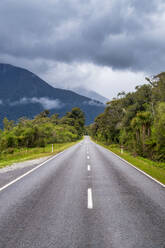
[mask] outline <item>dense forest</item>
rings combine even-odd
[[[108,102],[105,111],[96,118],[94,123],[89,126],[89,132],[92,137],[97,140],[104,142],[108,144],[117,144],[124,147],[124,148],[131,152],[134,156],[138,155],[154,160],[165,161],[165,74],[164,72],[160,74],[153,77],[152,79],[146,78],[147,83],[141,86],[138,86],[135,88],[135,92],[129,93],[122,92],[118,94],[117,98],[114,98],[112,101]]]
[[[24,117],[20,118],[17,123],[13,121],[6,118],[3,119],[4,129],[0,131],[0,153],[5,153],[3,152],[12,153],[15,148],[25,148],[40,147],[44,147],[48,144],[53,143],[63,143],[75,141],[79,139],[83,136],[84,130],[85,119],[84,114],[79,108],[72,108],[71,112],[67,112],[66,115],[61,118],[59,118],[58,114],[54,114],[50,116],[49,110],[46,110],[37,115],[34,119],[28,119]]]

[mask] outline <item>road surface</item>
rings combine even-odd
[[[33,171],[19,180],[5,188],[0,190],[0,248],[45,248],[49,247],[62,248],[165,248],[165,189],[160,185],[118,158],[115,155],[104,148],[93,143],[87,136],[83,141],[70,148]]]

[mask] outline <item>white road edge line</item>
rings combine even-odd
[[[87,197],[88,198],[87,201],[88,199],[87,204],[87,208],[89,209],[93,209],[93,204],[92,193],[92,189],[90,188],[88,188]]]
[[[26,176],[39,168],[48,162],[52,160],[60,155],[66,151],[67,149],[57,154],[44,162],[40,164],[34,168],[30,170],[24,174],[19,177],[15,179],[9,183],[0,188],[0,192],[2,191],[11,185],[18,181]]]
[[[145,175],[145,176],[149,178],[160,185],[164,188],[165,188],[165,184],[164,184],[160,182],[156,179],[151,176],[143,171],[132,164],[127,161],[116,154],[108,149],[104,147],[105,149],[113,154],[121,160],[134,168],[138,171]]]
[[[90,171],[91,171],[91,167],[92,166],[88,165],[87,170]]]

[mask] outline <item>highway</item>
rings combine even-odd
[[[84,140],[38,167],[18,180],[5,187],[0,189],[0,248],[75,248],[165,248],[165,188],[128,164],[123,161],[107,150],[91,141],[88,136]]]

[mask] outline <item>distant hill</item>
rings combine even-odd
[[[104,104],[98,101],[80,95],[72,91],[63,89],[55,88],[51,86],[36,75],[31,72],[27,70],[7,64],[0,64],[0,124],[2,127],[2,121],[4,117],[14,120],[16,120],[21,117],[24,116],[31,118],[33,117],[45,109],[49,109],[51,113],[59,113],[61,117],[68,111],[69,111],[74,107],[80,107],[84,112],[86,116],[86,124],[90,124],[99,113],[103,112],[104,108]]]
[[[101,102],[105,104],[109,101],[109,99],[101,95],[94,91],[85,89],[86,88],[77,87],[79,88],[73,88],[72,90],[77,93],[84,96],[88,97],[92,99],[94,99]]]

